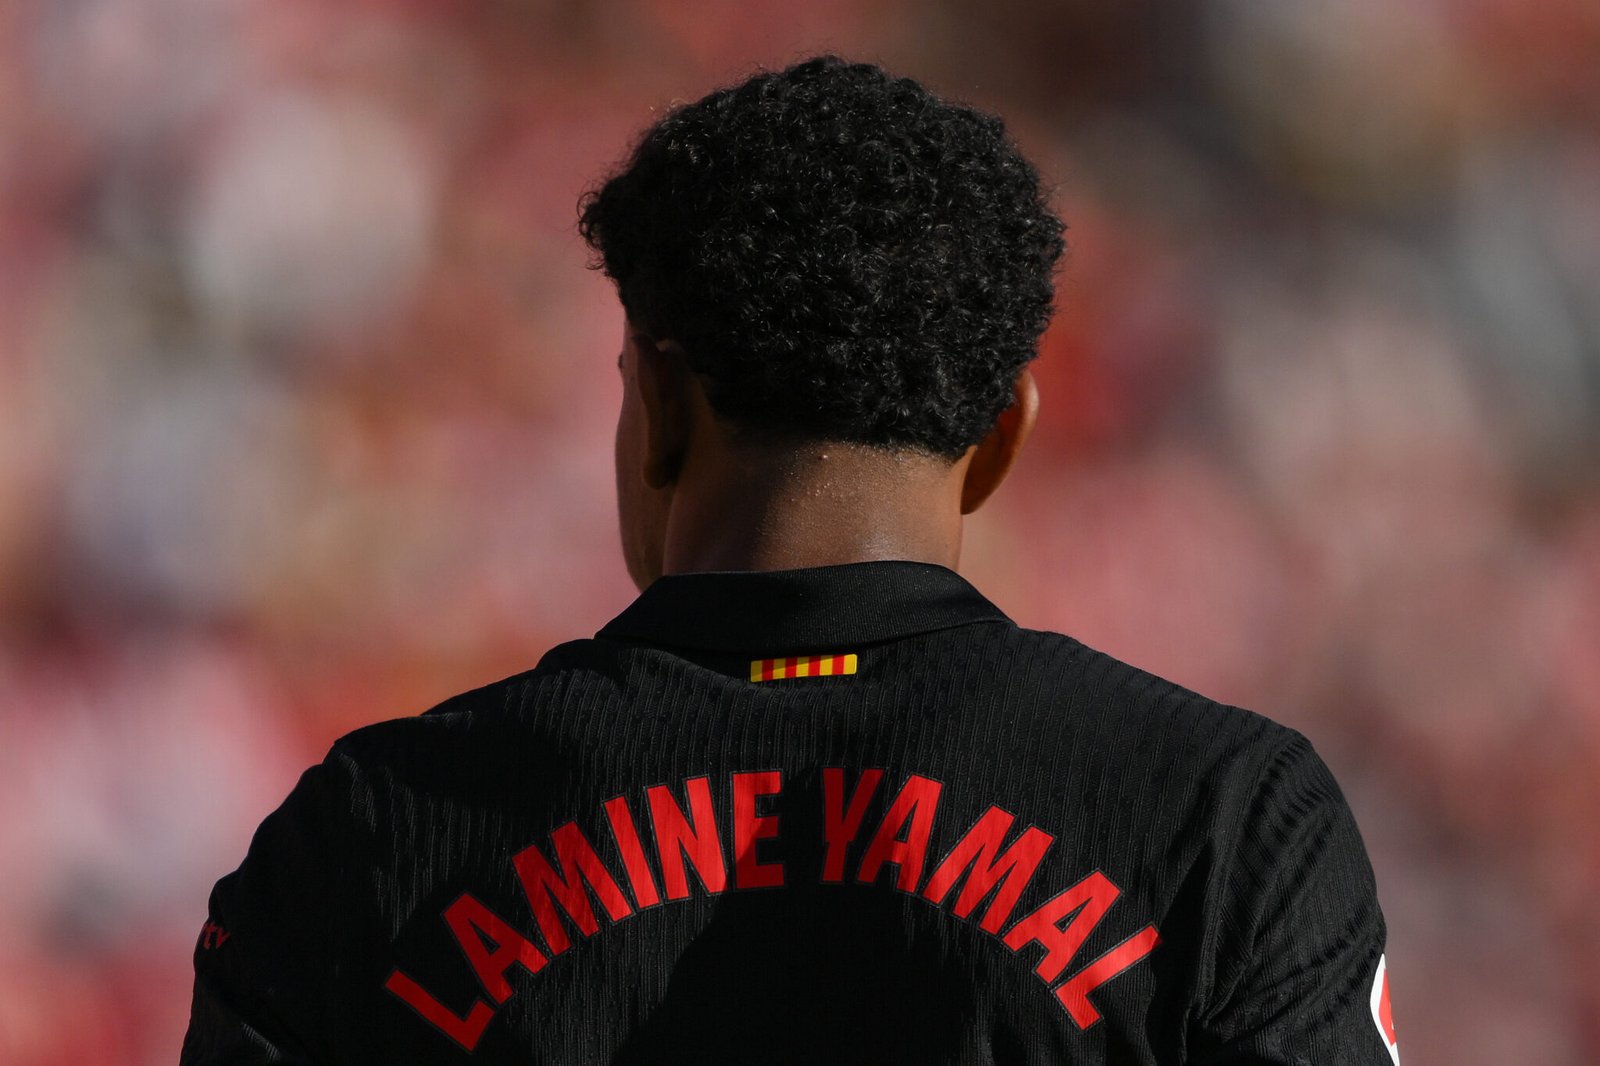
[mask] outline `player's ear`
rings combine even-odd
[[[1013,403],[1002,411],[989,433],[973,450],[963,481],[961,507],[962,514],[970,514],[984,503],[1010,472],[1020,451],[1036,424],[1039,406],[1038,390],[1030,371],[1024,368],[1015,381]]]
[[[643,478],[651,489],[663,489],[676,481],[691,435],[691,406],[687,392],[693,378],[683,349],[673,340],[658,341],[642,333],[633,338],[637,345],[639,394],[644,416]]]

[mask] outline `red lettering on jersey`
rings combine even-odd
[[[756,810],[758,797],[778,794],[782,787],[782,775],[780,771],[734,773],[732,777],[733,809],[733,839],[736,887],[740,889],[770,887],[781,887],[784,883],[784,870],[781,863],[759,863],[757,853],[757,842],[778,836],[779,820],[776,815],[758,816]]]
[[[1037,942],[1047,949],[1036,968],[1037,975],[1047,983],[1054,982],[1121,892],[1100,871],[1096,871],[1062,892],[1013,925],[1004,938],[1005,945],[1014,952],[1030,942]],[[1070,918],[1069,924],[1063,929],[1059,923]]]
[[[1101,1014],[1087,999],[1088,994],[1147,956],[1161,940],[1154,926],[1148,926],[1106,953],[1055,989],[1054,994],[1080,1029],[1086,1029],[1100,1020]]]
[[[231,934],[218,924],[208,919],[203,925],[198,944],[199,950],[213,950],[221,947],[230,938]]]
[[[898,867],[897,884],[902,891],[914,892],[921,876],[942,786],[939,782],[913,774],[898,793],[877,830],[858,871],[857,881],[872,884],[884,863],[892,863]]]
[[[665,887],[669,899],[688,898],[689,891],[683,858],[687,854],[707,892],[714,894],[722,892],[726,885],[726,869],[707,777],[702,776],[685,781],[692,818],[686,818],[667,786],[651,786],[647,795]]]
[[[526,848],[512,859],[541,932],[552,955],[562,954],[569,946],[570,940],[556,909],[558,904],[585,936],[594,935],[598,927],[585,884],[602,904],[613,922],[631,915],[631,908],[620,888],[575,822],[568,822],[553,833],[551,840],[561,872],[557,873],[536,846]]]
[[[952,909],[955,916],[965,919],[995,886],[1000,885],[980,924],[986,932],[996,935],[1009,919],[1021,895],[1035,874],[1054,837],[1031,826],[1001,853],[1001,846],[1015,816],[992,805],[957,843],[932,874],[923,890],[923,896],[936,905],[941,904],[958,879],[971,870]]]
[[[634,819],[625,799],[620,796],[605,802],[604,808],[621,855],[636,905],[641,908],[653,906],[660,902],[659,894],[638,833]]]
[[[476,999],[465,1018],[458,1016],[444,1006],[430,993],[397,968],[385,981],[385,988],[403,1001],[427,1022],[438,1029],[468,1052],[472,1052],[495,1013],[482,999]]]
[[[504,975],[511,966],[520,965],[531,973],[537,973],[548,961],[535,945],[470,894],[464,894],[446,909],[444,917],[468,962],[485,989],[497,1003],[503,1003],[513,992]]]
[[[858,833],[868,806],[884,773],[882,769],[870,769],[863,771],[847,804],[844,798],[844,770],[839,768],[823,768],[823,779],[826,851],[822,880],[826,882],[842,881],[848,849]]]

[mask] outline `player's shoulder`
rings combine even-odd
[[[1309,741],[1296,730],[1260,712],[1224,702],[1056,631],[1002,626],[991,636],[1012,646],[1007,657],[1015,672],[1008,684],[1033,710],[1075,730],[1097,730],[1102,736],[1102,750],[1124,749],[1142,755],[1189,755],[1208,763],[1237,762],[1235,769],[1247,772],[1287,753],[1310,748]]]
[[[406,774],[424,767],[449,767],[453,764],[492,761],[504,756],[508,731],[537,732],[540,724],[530,711],[564,701],[578,691],[592,697],[596,687],[616,682],[614,658],[592,640],[576,640],[551,648],[534,667],[456,694],[418,714],[389,718],[356,729],[335,741],[324,763],[336,765],[348,773],[380,771]]]

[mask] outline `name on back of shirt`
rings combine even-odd
[[[511,857],[539,939],[523,923],[496,913],[469,891],[463,892],[441,914],[484,992],[462,1012],[443,1003],[421,983],[429,976],[394,968],[384,986],[433,1027],[470,1053],[501,1006],[516,993],[507,975],[519,970],[536,975],[573,945],[573,931],[587,938],[600,932],[595,901],[614,924],[657,905],[731,891],[782,890],[790,872],[771,852],[783,826],[773,807],[785,789],[781,770],[763,770],[731,774],[731,871],[708,776],[689,777],[678,790],[663,784],[645,788],[642,805],[620,795],[603,803],[595,824],[603,823],[614,841],[621,869],[608,864],[576,821],[568,821],[551,832],[547,848],[532,844]],[[913,772],[887,802],[870,835],[864,823],[885,778],[885,769],[822,769],[822,884],[877,884],[890,867],[893,886],[978,927],[1016,954],[1031,944],[1045,949],[1033,970],[1078,1029],[1087,1029],[1102,1018],[1089,995],[1148,956],[1161,939],[1154,925],[1146,925],[1069,974],[1069,965],[1121,892],[1102,871],[1091,871],[1013,921],[1014,911],[1056,838],[1035,825],[1013,835],[1014,814],[990,805],[927,873],[929,847],[944,784]]]

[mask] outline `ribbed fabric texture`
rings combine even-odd
[[[196,957],[196,1003],[184,1063],[1204,1063],[1389,1064],[1369,1003],[1384,936],[1369,865],[1339,789],[1304,738],[1257,715],[1214,703],[1057,635],[1019,629],[950,570],[918,564],[880,563],[781,573],[666,577],[595,638],[560,646],[530,672],[458,697],[425,715],[369,727],[341,740],[258,832],[244,866],[217,885]],[[857,655],[855,674],[751,682],[752,662],[774,657]]]

